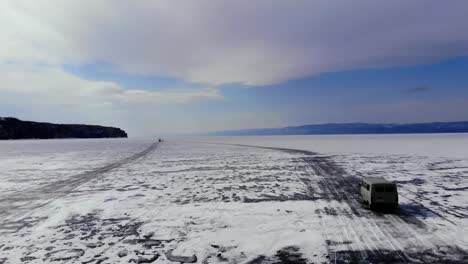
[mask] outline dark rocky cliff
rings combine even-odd
[[[57,124],[37,122],[25,121],[10,117],[4,118],[0,118],[0,139],[42,139],[65,138],[108,138],[127,137],[126,132],[118,128],[93,125],[69,124]]]

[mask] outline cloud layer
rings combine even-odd
[[[174,0],[79,0],[48,1],[44,0],[0,0],[0,115],[11,114],[23,118],[62,122],[90,122],[128,127],[135,131],[149,133],[157,127],[165,132],[179,131],[194,132],[248,127],[281,125],[280,117],[268,111],[242,109],[221,111],[205,110],[193,113],[187,106],[201,101],[225,99],[219,89],[219,85],[233,83],[254,86],[275,84],[298,78],[329,72],[366,68],[401,66],[433,62],[451,57],[468,55],[468,36],[466,12],[468,1],[404,0],[383,1],[367,0],[346,1],[342,0],[255,0],[218,1],[214,0],[184,1]],[[108,65],[127,75],[171,77],[183,81],[188,87],[167,87],[160,89],[125,87],[115,82],[86,80],[63,70],[64,64],[83,65],[100,63]],[[415,87],[414,92],[423,90]]]
[[[369,0],[341,1],[318,0],[314,1],[250,1],[246,0],[232,1],[150,1],[94,0],[72,1],[15,1],[6,1],[7,8],[3,8],[0,15],[2,28],[1,40],[0,57],[4,59],[35,61],[52,64],[103,61],[111,63],[128,72],[165,75],[208,84],[241,83],[252,85],[270,84],[325,72],[368,67],[395,66],[430,62],[449,57],[468,54],[468,32],[466,28],[466,13],[468,2],[463,0],[445,1],[414,0],[376,1]]]
[[[144,117],[150,120],[159,115],[162,119],[161,112],[168,107],[176,107],[197,101],[214,100],[224,99],[216,88],[176,88],[158,91],[135,89],[124,89],[119,84],[108,81],[97,81],[81,79],[58,68],[41,65],[32,65],[20,63],[5,63],[0,65],[0,115],[13,115],[36,120],[71,123],[82,122],[120,126],[133,127],[131,131],[137,134],[139,125],[131,121],[137,116]],[[168,114],[166,118],[177,118],[172,114]],[[166,124],[170,132],[170,124]],[[163,123],[158,120],[157,125]],[[144,119],[139,121],[144,123]]]

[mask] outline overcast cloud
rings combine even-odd
[[[290,1],[250,0],[220,1],[214,0],[184,1],[64,0],[60,1],[24,0],[0,0],[0,75],[3,79],[0,91],[41,96],[51,104],[59,102],[76,102],[76,98],[88,98],[82,108],[92,104],[185,104],[197,101],[224,99],[215,87],[223,84],[236,83],[254,86],[274,84],[302,77],[343,70],[420,64],[468,54],[468,40],[467,19],[468,1],[393,0],[389,1],[361,0],[350,1],[318,0]],[[127,73],[168,76],[199,84],[205,88],[177,87],[160,92],[124,89],[115,83],[84,80],[63,71],[62,64],[84,64],[104,61]]]
[[[272,1],[268,0],[248,1],[176,1],[126,1],[120,0],[98,1],[93,0],[67,1],[14,1],[7,2],[8,7],[2,10],[2,39],[1,55],[3,59],[32,61],[55,64],[75,62],[106,61],[132,72],[161,74],[178,77],[190,81],[214,84],[238,82],[253,85],[268,84],[325,72],[364,67],[377,67],[429,62],[451,56],[468,54],[468,33],[466,29],[466,13],[468,2],[461,0],[450,1],[404,0],[382,1],[367,0],[345,1],[323,0],[307,1]]]

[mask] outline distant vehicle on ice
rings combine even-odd
[[[379,207],[388,207],[395,210],[398,206],[398,195],[396,183],[387,180],[381,177],[366,177],[361,180],[360,185],[360,190],[362,198],[362,202],[370,207],[371,211]]]

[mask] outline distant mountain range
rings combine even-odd
[[[222,136],[235,135],[315,135],[338,134],[397,134],[420,133],[461,133],[468,132],[468,121],[464,121],[460,122],[445,122],[423,123],[401,124],[382,124],[360,123],[339,123],[319,124],[287,127],[281,128],[272,128],[252,129],[240,130],[220,131],[207,134],[209,135],[218,135]]]
[[[127,137],[127,133],[119,128],[99,126],[95,125],[69,124],[58,124],[46,123],[27,121],[23,121],[16,118],[8,117],[0,117],[0,139],[42,139],[65,138],[104,138]]]

